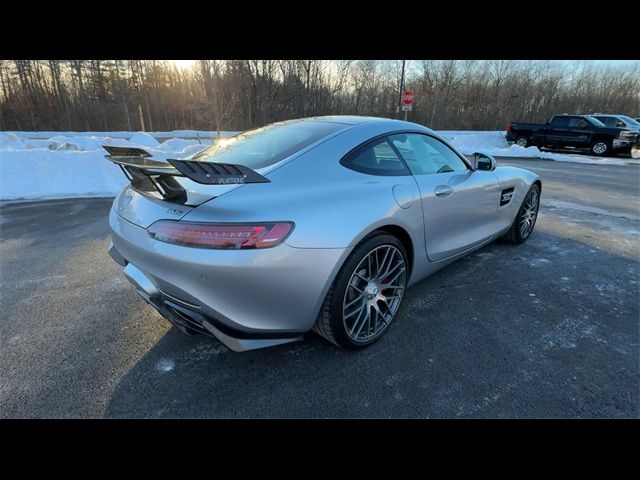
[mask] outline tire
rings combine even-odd
[[[591,153],[597,156],[604,156],[610,153],[612,148],[611,142],[606,140],[596,140],[591,143],[590,149]]]
[[[366,347],[381,338],[395,318],[402,301],[408,278],[408,264],[406,251],[402,243],[395,236],[382,232],[375,232],[364,239],[351,253],[340,270],[327,294],[313,329],[317,333],[334,344],[345,349],[354,350]],[[380,288],[385,282],[396,286],[388,288]],[[373,262],[377,256],[378,269]],[[375,255],[368,266],[370,255]],[[394,297],[385,301],[380,298]],[[367,281],[372,276],[373,280]]]
[[[528,191],[515,219],[510,229],[502,238],[504,241],[515,244],[523,244],[530,236],[537,220],[540,200],[540,187],[535,183]],[[532,221],[528,221],[529,226],[528,230],[523,231],[522,223],[527,216]],[[533,217],[531,214],[530,204],[533,196],[536,198],[533,210]]]
[[[531,141],[528,137],[524,136],[518,136],[516,140],[515,144],[524,148],[531,146]]]

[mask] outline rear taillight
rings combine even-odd
[[[510,132],[512,128],[512,125],[509,123],[508,123],[505,128],[506,133],[507,132]]]
[[[167,220],[161,220],[151,225],[147,230],[150,236],[159,241],[176,244],[201,248],[224,249],[252,249],[273,247],[281,243],[289,234],[292,230],[294,225],[290,222],[282,222],[247,224],[216,224],[183,222]]]

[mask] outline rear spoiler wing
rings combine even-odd
[[[269,183],[268,179],[248,167],[241,165],[194,161],[190,160],[167,159],[168,162],[153,160],[150,153],[141,148],[105,146],[101,147],[109,153],[104,157],[119,166],[135,188],[144,192],[149,192],[151,187],[161,195],[163,199],[184,204],[187,200],[186,190],[172,177],[185,177],[197,183],[208,185],[223,185],[253,183]]]

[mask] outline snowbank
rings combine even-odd
[[[4,200],[82,197],[106,197],[113,196],[126,184],[126,178],[117,166],[105,160],[102,151],[66,151],[41,149],[34,150],[0,151],[0,198]]]
[[[154,136],[144,132],[125,132],[126,136],[115,137],[88,134],[84,136],[71,132],[59,132],[46,138],[30,138],[22,132],[0,132],[0,200],[114,196],[127,182],[121,170],[115,165],[105,160],[102,145],[144,148],[157,158],[179,158],[186,157],[209,146],[215,137],[203,135],[198,139],[170,138],[160,143]]]
[[[127,182],[119,168],[104,159],[105,152],[100,146],[106,145],[144,148],[157,158],[184,158],[210,145],[218,133],[184,130],[168,132],[0,132],[0,200],[59,198],[97,196],[114,196]],[[440,134],[449,140],[463,153],[467,155],[480,151],[499,157],[545,158],[565,162],[624,165],[629,164],[640,164],[640,160],[624,158],[600,158],[581,155],[542,152],[533,147],[527,148],[507,144],[503,132],[487,131],[441,131]],[[227,137],[239,132],[220,132]]]
[[[159,142],[152,136],[144,132],[137,132],[129,138],[130,142],[138,145],[142,147],[155,147],[159,146]]]
[[[9,133],[17,136],[32,139],[48,139],[57,135],[63,134],[67,137],[99,137],[122,138],[128,139],[134,134],[130,131],[96,132],[67,132],[45,131],[9,131],[5,132],[1,132],[0,135]],[[173,131],[164,131],[144,132],[155,138],[205,138],[212,139],[218,136],[216,131],[178,130]],[[241,133],[236,131],[221,131],[219,136],[228,137]]]

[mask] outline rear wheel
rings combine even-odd
[[[591,145],[590,149],[593,154],[599,156],[604,156],[608,154],[611,149],[611,145],[609,141],[603,140],[595,140]]]
[[[348,349],[362,348],[378,340],[385,332],[394,319],[402,301],[408,278],[407,256],[403,244],[394,236],[384,233],[378,233],[368,237],[356,247],[341,269],[328,293],[314,328],[316,332],[338,346]]]
[[[528,137],[522,136],[521,136],[516,139],[516,143],[517,145],[522,147],[525,148],[529,147],[531,145],[531,141]]]
[[[503,237],[505,241],[516,244],[520,244],[524,242],[528,239],[532,232],[536,222],[539,208],[540,190],[538,185],[534,184],[530,189],[526,196],[510,229]]]

